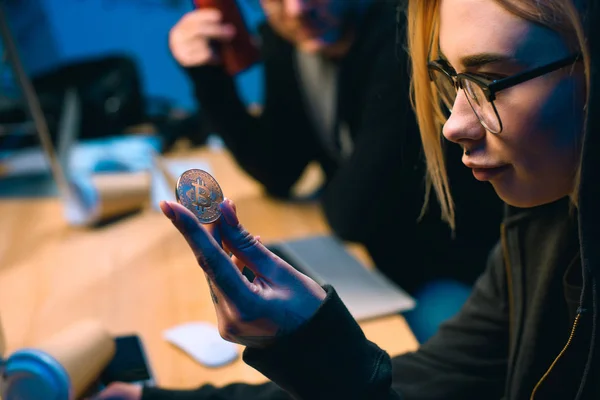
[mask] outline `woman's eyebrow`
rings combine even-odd
[[[508,55],[496,53],[480,53],[462,57],[460,60],[461,63],[464,68],[479,68],[485,65],[494,63],[507,62],[514,62],[516,61],[514,57]]]
[[[516,63],[517,60],[513,56],[504,54],[496,53],[479,53],[477,54],[469,55],[461,57],[460,60],[461,66],[467,69],[475,69],[490,64],[504,62],[509,62]],[[439,57],[442,59],[447,61],[448,59],[440,49],[439,51]]]

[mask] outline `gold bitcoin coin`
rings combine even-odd
[[[178,179],[176,186],[176,198],[178,202],[194,213],[194,214],[202,224],[207,224],[217,221],[221,215],[219,206],[223,201],[224,197],[221,188],[215,179],[208,172],[198,169],[191,169],[184,172]]]

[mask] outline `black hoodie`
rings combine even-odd
[[[303,399],[444,399],[537,399],[600,399],[600,354],[596,344],[600,301],[598,284],[600,263],[600,156],[600,116],[600,3],[588,0],[587,26],[592,65],[588,117],[583,143],[582,172],[578,207],[573,211],[567,199],[531,209],[508,208],[502,228],[502,240],[491,253],[486,270],[475,285],[474,292],[458,316],[442,327],[439,333],[416,352],[392,358],[366,339],[331,287],[327,287],[328,296],[316,315],[296,332],[280,340],[268,349],[245,349],[244,360],[275,382],[262,385],[232,385],[219,389],[207,386],[195,391],[176,392],[153,389],[145,391],[143,399],[268,400],[296,398]],[[573,301],[573,295],[580,295],[579,303]]]

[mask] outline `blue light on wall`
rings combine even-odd
[[[26,67],[30,74],[39,74],[50,68],[88,57],[96,57],[112,53],[128,54],[137,62],[146,94],[166,98],[178,106],[190,110],[196,108],[188,78],[170,55],[167,42],[168,32],[181,16],[192,9],[192,1],[184,0],[5,0],[6,10]],[[258,65],[237,78],[242,99],[246,102],[262,102],[262,68]],[[252,31],[263,18],[259,8],[246,1],[241,1],[240,6]]]

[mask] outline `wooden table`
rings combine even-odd
[[[142,337],[158,382],[161,386],[187,388],[209,383],[220,385],[234,381],[261,382],[266,378],[239,360],[231,365],[216,369],[205,368],[165,341],[161,336],[164,330],[179,324],[192,321],[217,322],[203,273],[196,263],[186,244],[167,219],[155,211],[149,210],[101,228],[83,229],[68,227],[62,216],[62,207],[57,198],[39,199],[0,199],[0,313],[7,341],[7,354],[23,346],[30,346],[81,319],[90,317],[98,319],[115,335],[136,332]],[[235,201],[241,221],[250,232],[261,235],[263,241],[300,237],[312,234],[328,233],[328,229],[317,204],[290,204],[269,199],[262,195],[258,186],[234,165],[227,153],[204,151],[197,155],[208,161],[225,194]],[[414,350],[418,344],[401,316],[391,316],[361,324],[368,337],[392,354]],[[356,246],[353,250],[363,261],[369,262],[364,252]]]

